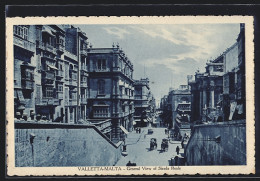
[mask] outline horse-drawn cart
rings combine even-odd
[[[162,139],[161,148],[162,151],[168,151],[168,145],[169,147],[168,143],[168,139]]]
[[[156,138],[151,138],[150,143],[150,150],[153,150],[157,148],[157,142]]]

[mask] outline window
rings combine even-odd
[[[69,94],[69,99],[73,100],[77,100],[77,96],[76,92],[74,92],[70,91]]]
[[[87,82],[87,77],[85,76],[81,76],[81,81],[83,82]]]
[[[122,87],[120,85],[120,89],[119,92],[120,90],[120,95],[122,95]]]
[[[65,79],[68,80],[69,78],[69,65],[67,64],[65,64]]]
[[[218,66],[214,66],[213,69],[214,72],[223,72],[223,66],[221,65],[216,65]]]
[[[18,36],[27,40],[28,40],[28,28],[24,26],[14,26],[14,34]]]
[[[109,117],[109,109],[108,108],[96,107],[93,112],[94,112],[94,117]]]
[[[41,56],[39,55],[37,55],[37,70],[40,71],[41,69]]]
[[[34,78],[34,71],[30,69],[27,69],[23,67],[21,73],[22,78],[29,80],[32,80],[33,82]]]
[[[64,46],[64,40],[63,39],[59,39],[59,44],[63,46]]]
[[[98,94],[100,94],[104,95],[105,93],[105,81],[103,80],[99,80],[98,83]]]
[[[53,96],[53,87],[46,87],[45,92],[45,97],[50,98],[54,97]]]
[[[14,34],[18,36],[23,37],[23,27],[21,26],[14,26]]]
[[[24,27],[24,39],[27,40],[28,40],[28,28],[26,27]]]
[[[58,90],[59,92],[63,92],[63,85],[58,85]]]
[[[72,79],[76,81],[77,81],[77,73],[73,72],[72,73]]]
[[[105,70],[106,68],[106,60],[104,59],[99,59],[97,63],[98,70]]]

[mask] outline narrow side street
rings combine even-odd
[[[166,166],[170,165],[170,161],[173,156],[173,158],[177,155],[176,151],[176,147],[179,146],[179,148],[181,148],[181,142],[179,141],[170,141],[168,151],[162,151],[161,148],[162,139],[167,138],[168,138],[168,136],[165,132],[165,128],[160,128],[144,127],[146,128],[141,128],[141,134],[137,133],[134,131],[128,134],[126,141],[128,155],[124,157],[124,156],[117,162],[116,166],[126,166],[126,165],[129,161],[132,163],[136,163],[137,166]],[[152,138],[156,138],[157,140],[157,146],[154,150],[150,150],[150,139]],[[146,134],[148,133],[148,129],[152,129],[153,130],[153,134]],[[182,155],[183,153],[183,149],[180,149],[180,154]]]

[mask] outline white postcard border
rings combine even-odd
[[[254,67],[253,18],[252,16],[177,16],[155,17],[147,17],[142,17],[29,17],[23,18],[19,17],[11,18],[6,18],[6,109],[6,131],[7,175],[12,176],[27,176],[31,175],[36,176],[70,176],[77,175],[81,176],[88,175],[144,175],[159,175],[166,174],[170,175],[195,174],[244,174],[255,173],[255,129],[254,124],[255,120],[254,95]],[[245,23],[246,45],[246,112],[246,121],[247,165],[243,166],[183,166],[177,167],[168,166],[162,168],[169,168],[166,170],[159,170],[159,166],[146,166],[146,168],[151,168],[151,170],[144,170],[142,166],[132,167],[50,167],[15,167],[14,122],[14,102],[13,95],[14,91],[13,80],[13,25],[20,24],[18,25],[53,24],[203,24],[205,23]],[[139,168],[141,170],[130,170],[128,169]]]

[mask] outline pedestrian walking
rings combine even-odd
[[[180,149],[178,145],[176,148],[177,155],[179,155],[179,154]]]
[[[182,140],[181,145],[183,149],[184,147],[184,140]]]

